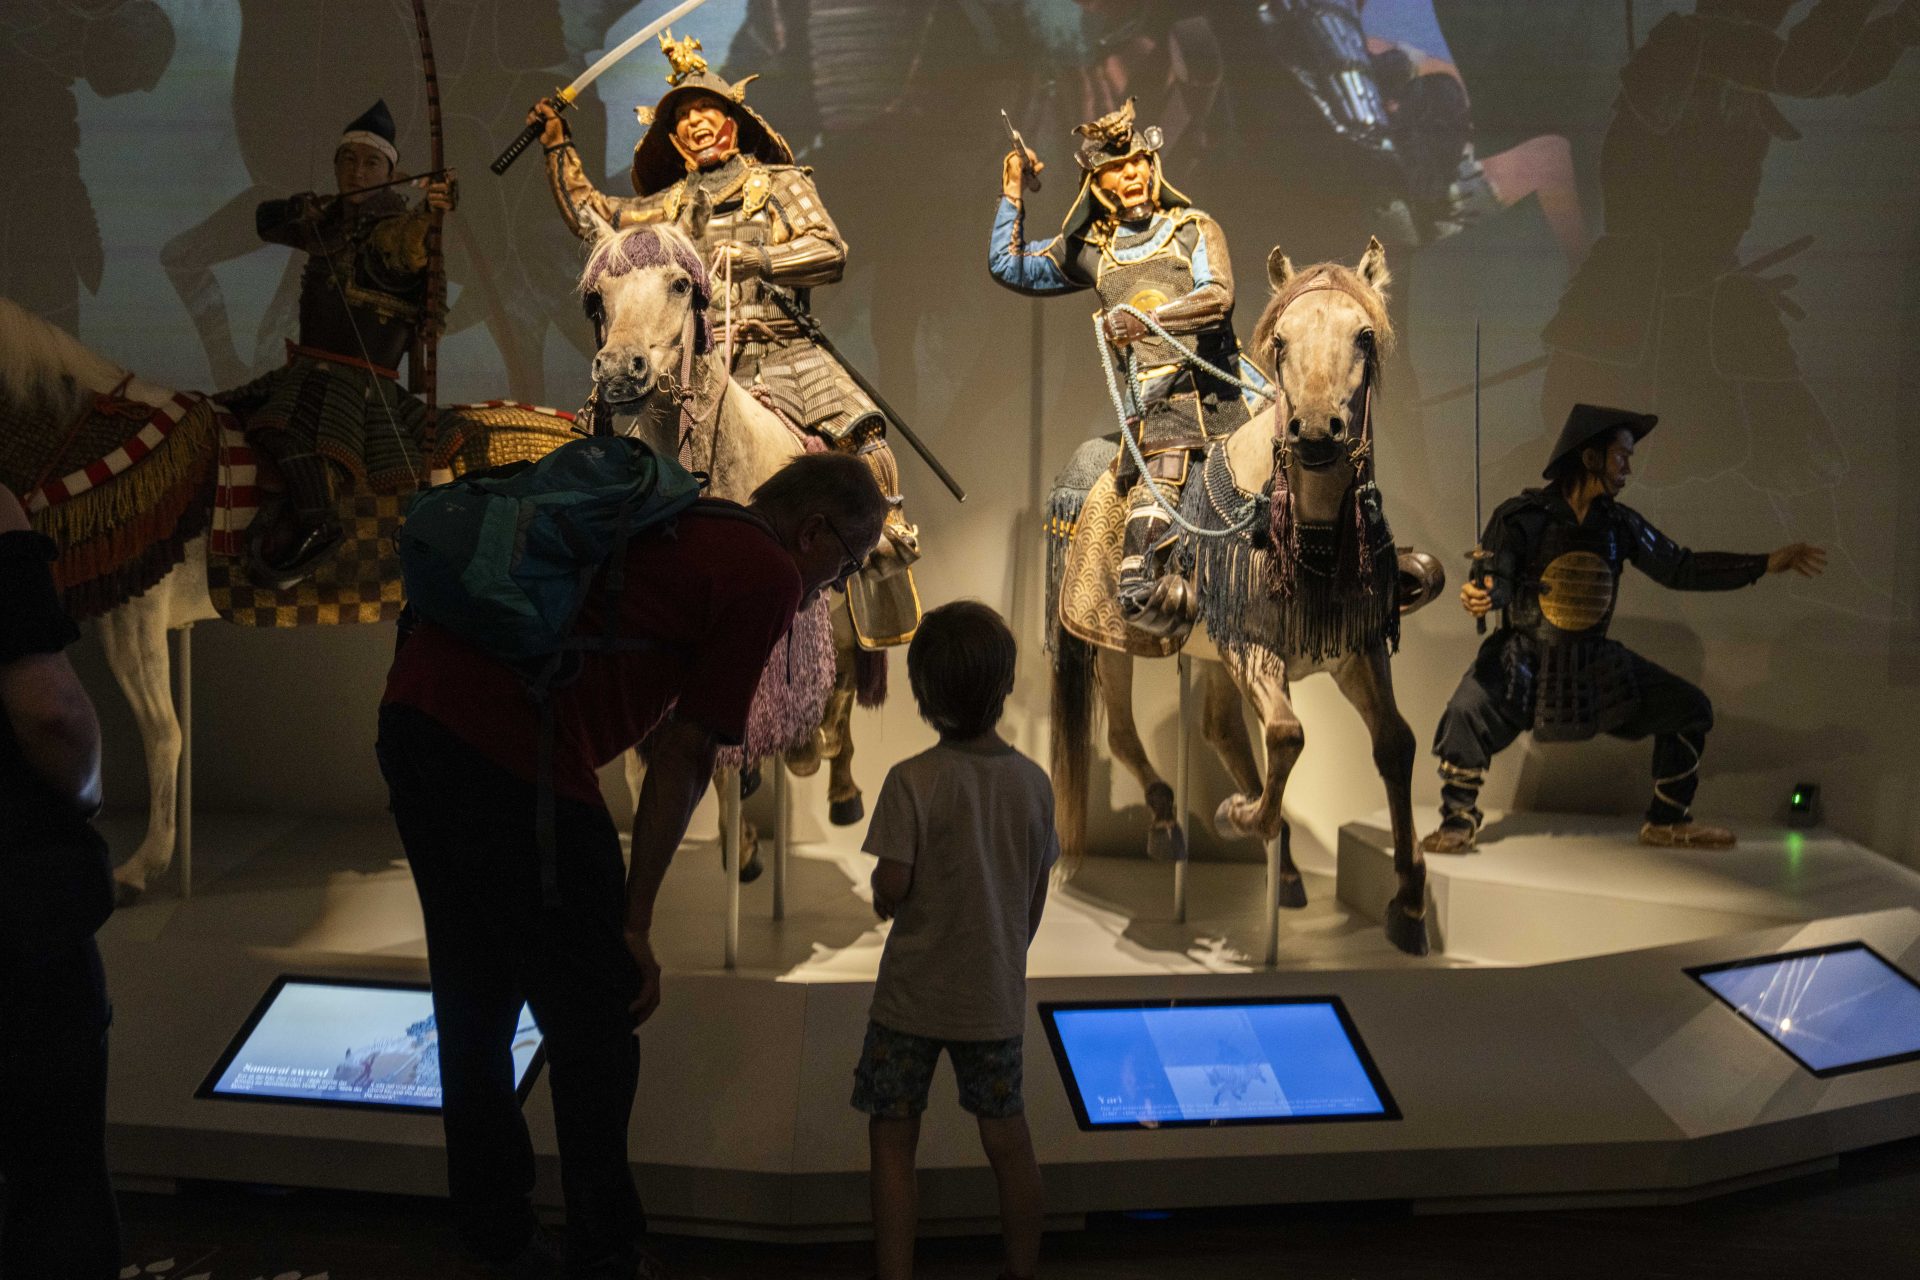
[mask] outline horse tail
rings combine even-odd
[[[1053,624],[1051,702],[1052,738],[1052,779],[1055,792],[1056,822],[1064,868],[1069,875],[1076,871],[1085,853],[1089,780],[1088,776],[1096,682],[1095,654],[1091,644],[1071,635],[1056,620]]]
[[[869,650],[855,645],[854,664],[857,706],[869,709],[878,708],[884,704],[888,696],[889,676],[888,656],[886,650]]]

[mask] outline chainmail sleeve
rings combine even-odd
[[[847,245],[829,215],[809,174],[802,167],[782,167],[769,169],[774,184],[769,203],[778,213],[778,221],[784,225],[784,237],[766,248],[770,280],[799,289],[838,282],[843,273],[847,255]]]
[[[1766,573],[1767,555],[1709,551],[1697,552],[1681,547],[1632,509],[1616,506],[1631,562],[1651,579],[1672,589],[1687,591],[1721,591],[1737,589],[1752,584]]]

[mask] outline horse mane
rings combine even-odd
[[[63,329],[25,310],[11,299],[0,297],[0,394],[10,401],[27,403],[58,414],[72,413],[92,390],[114,387],[125,375],[125,371],[90,349]]]
[[[1360,306],[1375,334],[1376,350],[1384,354],[1396,339],[1384,296],[1355,271],[1341,263],[1328,261],[1315,264],[1295,272],[1283,288],[1274,291],[1255,325],[1252,343],[1252,357],[1263,370],[1272,373],[1270,355],[1273,338],[1281,315],[1291,303],[1303,294],[1318,289],[1334,289],[1349,296]]]
[[[636,225],[603,237],[590,252],[576,287],[583,293],[596,291],[603,279],[622,276],[634,271],[677,264],[692,276],[695,289],[703,295],[711,288],[706,266],[691,238],[674,223],[657,222]]]

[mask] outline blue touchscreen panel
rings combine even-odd
[[[1340,1003],[1332,998],[1226,1003],[1095,1005],[1043,1004],[1040,1009],[1083,1128],[1267,1123],[1319,1119],[1397,1118],[1397,1112]]]
[[[1832,948],[1773,956],[1690,970],[1697,980],[1816,1075],[1831,1075],[1920,1056],[1920,985],[1863,944],[1855,943]]]
[[[356,982],[284,977],[276,981],[196,1096],[436,1111],[442,1105],[437,1027],[429,990],[425,985]],[[541,1036],[528,1008],[523,1008],[512,1044],[516,1084],[524,1098],[539,1064]]]

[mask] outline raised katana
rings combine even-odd
[[[685,0],[609,51],[569,84],[557,92],[553,100],[562,111],[572,106],[582,91],[608,69],[658,33],[703,4],[707,0]],[[542,125],[537,121],[528,125],[489,166],[494,174],[502,175],[541,133]]]

